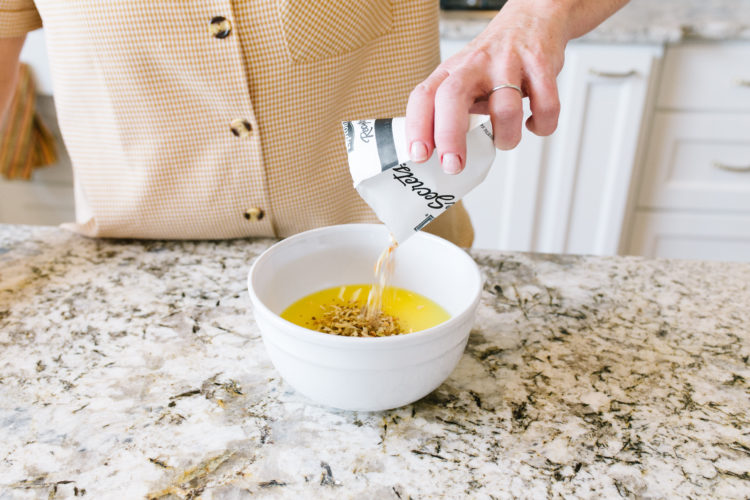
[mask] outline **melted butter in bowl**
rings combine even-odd
[[[447,241],[430,234],[416,233],[394,252],[392,281],[388,284],[404,291],[392,310],[397,319],[407,322],[417,321],[402,309],[421,311],[422,302],[411,307],[419,294],[440,306],[449,318],[439,321],[430,313],[424,315],[436,325],[413,323],[408,326],[412,333],[398,335],[358,337],[323,333],[301,326],[284,313],[291,305],[324,290],[338,297],[342,285],[372,283],[373,266],[388,244],[389,234],[385,226],[372,224],[350,224],[320,228],[295,235],[274,245],[256,259],[248,275],[248,287],[254,320],[257,324],[270,359],[285,381],[298,392],[318,404],[346,410],[377,411],[403,406],[424,397],[438,387],[453,371],[462,355],[472,327],[482,288],[482,277],[476,264],[466,252]],[[344,298],[351,298],[360,289],[356,300],[364,300],[366,284],[344,289]]]
[[[427,329],[438,325],[448,320],[450,316],[446,310],[434,301],[418,293],[398,287],[387,286],[382,293],[381,313],[385,316],[386,322],[394,327],[378,329],[379,323],[383,322],[383,318],[377,317],[372,321],[368,321],[365,308],[373,286],[369,284],[357,284],[332,287],[315,292],[295,302],[281,313],[281,317],[295,324],[311,330],[340,335],[359,337],[371,337],[406,334]]]

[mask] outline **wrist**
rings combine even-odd
[[[556,36],[564,44],[589,32],[627,3],[629,0],[508,0],[497,16],[511,17],[515,15],[527,16],[535,18],[551,30],[551,35]]]
[[[575,0],[508,0],[489,25],[486,34],[493,38],[502,36],[510,30],[519,33],[536,33],[546,45],[559,46],[564,48],[571,37],[567,28],[568,10],[564,4],[568,4]]]

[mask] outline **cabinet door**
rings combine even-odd
[[[750,112],[750,47],[745,41],[731,42],[704,42],[684,42],[679,45],[668,47],[664,62],[663,78],[659,89],[657,107],[667,110],[726,112]]]
[[[750,113],[724,113],[659,111],[655,114],[640,188],[639,207],[690,210],[717,210],[750,212]]]
[[[633,226],[633,234],[628,249],[630,254],[654,257],[706,260],[722,260],[750,262],[750,215],[736,214],[714,214],[687,212],[654,212],[640,209],[635,216]]]
[[[655,89],[655,68],[662,54],[662,46],[604,45],[575,44],[568,48],[565,68],[559,79],[561,104],[562,108],[558,130],[548,143],[543,179],[541,208],[534,251],[594,254],[617,254],[628,207],[634,167],[639,155],[638,150],[648,95]]]

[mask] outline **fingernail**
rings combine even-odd
[[[421,162],[427,160],[427,147],[422,141],[416,141],[411,144],[410,155],[412,160],[417,162]]]
[[[442,156],[442,166],[444,173],[453,175],[461,172],[462,168],[460,157],[456,154],[452,153],[447,153]]]

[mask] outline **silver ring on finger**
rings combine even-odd
[[[522,98],[524,97],[524,93],[522,89],[518,86],[508,83],[504,83],[494,87],[489,91],[488,96],[495,92],[496,91],[507,88],[510,88],[515,90],[518,91]]]

